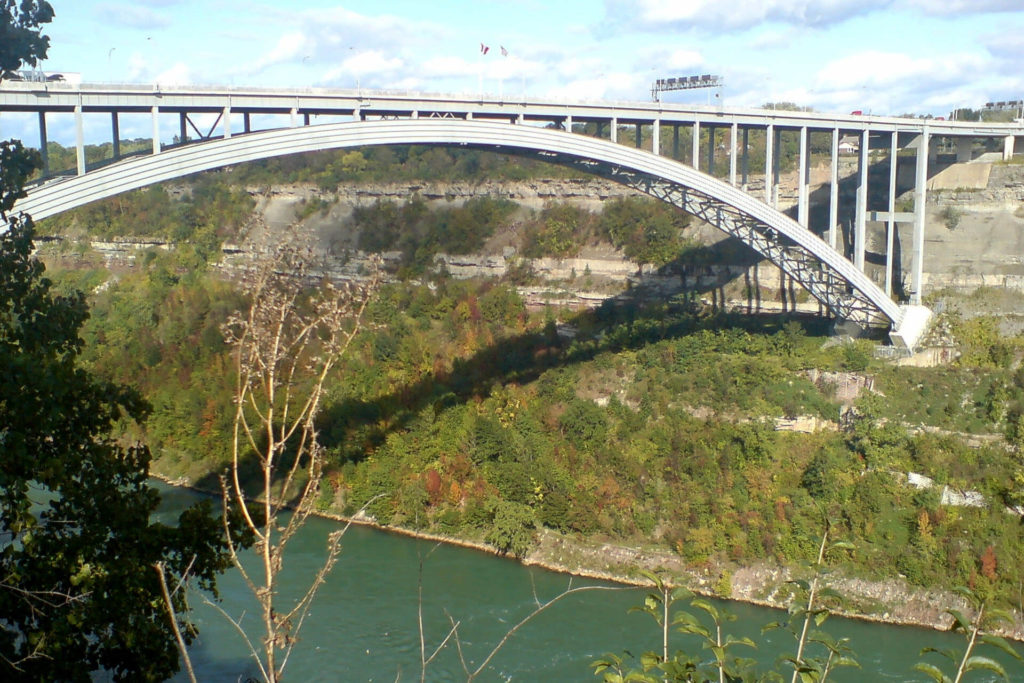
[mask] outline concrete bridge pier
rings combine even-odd
[[[856,268],[863,272],[865,268],[867,206],[870,139],[870,131],[866,129],[862,131],[858,164],[855,221],[853,240],[854,256],[853,260]]]
[[[798,182],[798,223],[805,228],[809,228],[809,190],[810,170],[808,160],[808,127],[802,126],[799,132]]]
[[[159,106],[154,105],[151,109],[152,123],[152,151],[154,155],[160,154],[161,148],[159,130]]]
[[[694,121],[692,128],[691,155],[691,164],[694,170],[700,170],[700,163],[699,159],[700,149],[700,131],[701,125],[699,121]]]
[[[832,129],[830,165],[829,223],[827,231],[829,247],[836,250],[838,229],[838,206],[839,186],[838,165],[840,132],[838,126]]]
[[[77,172],[79,176],[85,175],[86,169],[84,145],[84,135],[83,116],[81,102],[74,107],[76,138],[76,150]]]
[[[897,187],[898,167],[898,133],[894,131],[890,137],[890,167],[888,193],[888,215],[886,227],[886,254],[884,284],[884,290],[887,296],[892,296],[893,261],[895,224],[895,203]]]
[[[118,113],[116,111],[111,113],[111,121],[113,144],[113,157],[115,160],[120,158],[120,144],[119,121]]]
[[[48,176],[49,172],[48,145],[46,124],[44,111],[40,111],[38,115],[40,146],[40,151],[43,167],[43,172],[44,176]]]
[[[737,147],[738,123],[732,122],[730,130],[729,163],[730,163],[729,176],[729,184],[735,187],[737,184]]]
[[[748,191],[749,175],[749,128],[744,126],[743,131],[742,144],[743,148],[742,161],[742,187],[743,191]]]
[[[925,214],[927,194],[927,173],[929,158],[929,149],[930,131],[926,124],[917,141],[917,149],[914,203],[914,222],[910,300],[912,305],[921,305],[922,298],[923,274],[924,234],[926,218]]]

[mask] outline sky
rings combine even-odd
[[[985,102],[1024,99],[1024,0],[474,0],[302,0],[50,0],[57,16],[44,30],[52,40],[48,58],[40,65],[46,72],[80,72],[83,82],[189,84],[273,87],[378,88],[440,93],[478,93],[580,100],[648,100],[655,79],[709,73],[724,78],[720,93],[699,90],[663,93],[664,102],[750,106],[786,101],[825,112],[947,115],[956,107],[980,108]]]

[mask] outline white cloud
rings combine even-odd
[[[795,29],[778,30],[767,29],[752,37],[750,43],[750,47],[755,50],[771,49],[784,47],[790,44],[794,40]]]
[[[440,25],[431,25],[390,15],[364,15],[340,7],[295,13],[275,10],[266,15],[265,20],[286,28],[274,48],[258,60],[248,73],[255,73],[274,65],[307,59],[312,64],[332,64],[330,72],[342,72],[344,68],[335,65],[350,61],[354,53],[364,55],[382,53],[405,55],[427,42],[435,43],[446,35],[446,29]]]
[[[97,16],[105,23],[116,26],[147,30],[155,30],[167,27],[171,24],[170,20],[165,16],[153,10],[143,7],[118,3],[103,3],[96,7]]]
[[[135,52],[130,55],[128,59],[128,80],[131,82],[143,82],[148,79],[151,71],[148,61],[139,53]]]
[[[327,71],[321,79],[322,83],[327,84],[356,81],[382,82],[395,77],[405,71],[405,62],[397,56],[388,56],[379,51],[369,51],[352,54],[338,66]]]
[[[938,83],[958,83],[970,78],[983,71],[987,64],[984,58],[971,54],[948,54],[940,58],[919,58],[900,53],[873,51],[865,51],[827,63],[818,71],[816,79],[818,88],[841,84],[850,84],[860,86],[883,86],[897,88],[917,88],[922,82],[933,86]]]
[[[546,95],[557,99],[576,100],[584,100],[607,99],[611,100],[634,99],[638,89],[644,89],[648,84],[642,81],[639,75],[621,72],[611,72],[609,73],[599,73],[590,77],[582,77],[569,80],[563,84],[549,88]]]
[[[950,16],[951,15],[980,14],[996,12],[1019,12],[1022,8],[1020,0],[904,0],[896,4],[920,10],[930,15]]]
[[[934,16],[974,15],[996,12],[1021,11],[1021,0],[734,0],[727,2],[723,0],[605,0],[606,15],[604,33],[613,32],[620,29],[647,31],[706,29],[729,31],[745,30],[768,23],[775,23],[799,27],[822,28],[882,10],[902,10]]]
[[[990,60],[984,56],[968,53],[949,53],[939,58],[922,58],[894,52],[866,51],[827,63],[816,74],[813,91],[806,95],[816,106],[826,110],[860,109],[876,113],[933,112],[945,113],[959,106],[974,106],[985,97],[982,86],[976,77],[980,73],[986,73],[991,67]]]
[[[248,71],[257,72],[270,65],[293,60],[297,58],[301,59],[304,52],[309,49],[312,42],[306,35],[298,31],[292,31],[281,36],[272,50],[259,59]]]
[[[178,62],[169,68],[161,72],[153,79],[156,84],[165,86],[176,85],[184,85],[195,82],[187,65],[181,62]]]
[[[734,0],[730,2],[719,0],[606,0],[606,10],[610,26],[623,25],[630,28],[645,30],[700,28],[715,28],[723,30],[739,30],[770,22],[819,27],[837,23],[856,16],[889,6],[893,0]]]
[[[477,65],[459,57],[442,56],[431,58],[422,63],[417,70],[421,76],[429,78],[461,77],[478,74],[478,69]]]
[[[699,67],[704,63],[704,59],[700,52],[692,50],[675,50],[665,58],[661,64],[664,69],[673,70],[690,70]]]

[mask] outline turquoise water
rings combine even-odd
[[[615,586],[533,568],[470,549],[442,545],[361,527],[351,527],[344,537],[339,561],[318,595],[285,671],[285,681],[412,681],[420,679],[417,584],[421,559],[424,627],[427,655],[448,635],[450,617],[458,622],[462,652],[471,670],[480,664],[510,628],[536,608],[535,599],[547,601],[571,586]],[[589,663],[606,652],[660,650],[660,632],[648,616],[627,611],[642,602],[642,589],[584,591],[561,600],[512,635],[477,681],[596,681]],[[831,618],[824,627],[834,637],[848,637],[862,668],[839,670],[831,681],[929,681],[912,669],[923,646],[962,649],[963,638],[924,629],[888,626]],[[193,600],[200,637],[191,652],[200,680],[229,681],[259,679],[259,673],[240,636],[224,617],[197,598]],[[280,600],[294,600],[321,564],[327,534],[340,526],[328,520],[312,519],[288,549]],[[785,617],[781,611],[723,601],[715,603],[739,617],[726,632],[752,638],[760,647],[749,654],[770,667],[779,654],[795,652],[793,637],[779,630],[761,637],[761,626]],[[235,570],[221,578],[221,606],[257,638],[260,631],[254,602]],[[427,668],[426,681],[466,680],[456,647],[451,642]],[[168,508],[180,507],[197,495],[181,489],[164,489]],[[1024,667],[1001,654],[994,657],[1007,666],[1011,680],[1024,681]],[[686,647],[682,636],[676,636],[672,647]],[[993,680],[990,676],[978,674],[971,681]]]

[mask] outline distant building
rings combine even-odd
[[[839,154],[855,154],[859,152],[859,148],[860,142],[858,137],[853,135],[849,136],[845,136],[841,138],[838,147]]]

